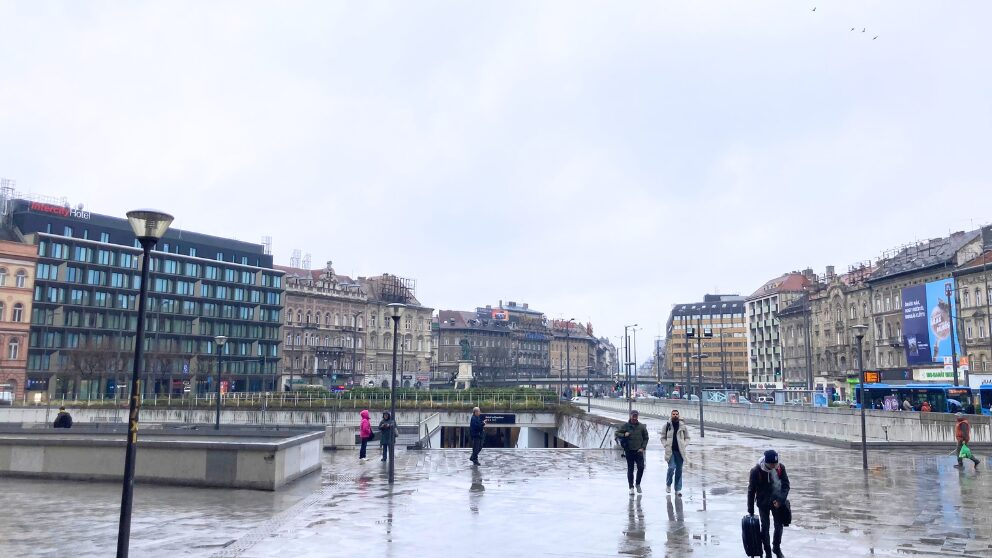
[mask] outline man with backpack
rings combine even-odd
[[[750,470],[747,508],[750,515],[754,514],[755,503],[759,509],[761,528],[761,538],[766,558],[772,558],[774,552],[775,558],[784,558],[781,548],[782,533],[785,513],[789,509],[787,500],[790,489],[790,482],[784,466],[779,461],[779,457],[776,451],[770,449],[764,452],[764,457]],[[770,545],[769,543],[770,522],[774,522],[774,534]]]
[[[631,410],[629,421],[618,427],[615,433],[615,438],[623,449],[627,464],[627,477],[630,495],[641,491],[640,485],[645,465],[645,451],[649,438],[647,427],[639,421],[639,414],[637,410]],[[635,465],[637,470],[635,483],[634,471]]]

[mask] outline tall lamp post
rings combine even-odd
[[[357,339],[358,327],[358,322],[357,318],[363,314],[362,311],[353,313],[353,325],[352,348],[352,355],[351,372],[352,376],[351,383],[355,384],[356,368]]]
[[[228,338],[222,335],[217,335],[214,339],[218,349],[216,391],[216,397],[215,406],[216,410],[215,417],[215,430],[220,430],[221,408],[221,384],[222,374],[223,352],[223,348]]]
[[[124,558],[128,557],[130,529],[132,510],[137,438],[141,391],[139,374],[142,364],[144,349],[144,322],[151,250],[164,235],[174,218],[168,214],[153,210],[136,210],[126,213],[129,223],[143,250],[133,366],[129,408],[129,422],[126,445],[122,494],[117,547],[117,558]]]
[[[950,341],[952,353],[952,359],[953,381],[954,386],[959,386],[959,374],[958,361],[955,343],[955,331],[956,325],[954,319],[953,310],[954,306],[953,302],[953,285],[949,282],[944,284],[947,300],[949,317],[950,335]]]
[[[397,303],[392,303],[387,306],[392,310],[391,316],[393,323],[392,366],[392,372],[390,388],[390,420],[393,421],[391,437],[389,448],[388,482],[391,486],[394,482],[395,450],[396,430],[397,426],[396,419],[396,383],[397,361],[397,347],[398,325],[404,305]]]
[[[856,340],[858,354],[857,355],[861,396],[860,400],[861,439],[863,467],[864,471],[868,469],[868,464],[866,434],[866,417],[865,413],[866,399],[866,392],[864,387],[865,379],[865,373],[863,363],[863,351],[862,349],[863,339],[868,329],[868,325],[855,325],[851,326]]]
[[[702,359],[710,357],[708,354],[697,354],[693,356],[699,361],[698,373],[699,371],[698,382],[700,387],[699,406],[699,413],[700,435],[701,439],[705,436],[704,417],[703,407],[704,405],[703,379],[702,366]]]
[[[626,376],[628,407],[628,413],[632,410],[633,396],[635,393],[631,392],[630,377],[630,339],[628,335],[628,329],[635,328],[638,324],[624,325],[625,355],[625,360],[624,364]]]
[[[566,322],[566,379],[567,385],[566,390],[568,391],[569,399],[572,397],[570,371],[570,335],[571,325],[576,321],[573,317]]]

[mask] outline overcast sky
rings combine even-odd
[[[639,323],[641,361],[674,303],[693,301],[712,291],[749,294],[774,275],[805,267],[846,266],[901,244],[989,222],[990,178],[992,2],[848,2],[656,0],[642,3],[522,2],[0,2],[0,177],[15,179],[19,190],[65,197],[98,213],[116,215],[147,205],[172,211],[180,228],[257,242],[271,234],[277,263],[288,264],[293,248],[311,253],[314,267],[332,259],[339,273],[365,275],[389,272],[416,279],[420,301],[435,308],[463,309],[510,300],[527,303],[553,317],[593,322],[597,335],[619,336],[624,324]]]

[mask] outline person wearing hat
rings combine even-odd
[[[760,513],[761,536],[766,558],[771,558],[773,554],[777,558],[784,558],[781,548],[781,544],[783,525],[780,515],[772,512],[785,505],[790,489],[790,482],[784,466],[779,461],[779,457],[776,451],[769,449],[755,467],[751,469],[749,479],[747,508],[749,514],[753,515],[756,504]],[[770,545],[769,537],[770,524],[774,521],[774,534]]]
[[[963,413],[959,412],[955,414],[956,419],[955,434],[957,444],[955,456],[957,457],[957,463],[954,468],[963,468],[963,460],[960,454],[963,445],[970,442],[970,424],[966,419]],[[980,461],[973,456],[969,458],[973,461],[976,470]]]
[[[642,479],[645,463],[645,451],[649,438],[647,427],[639,421],[639,414],[637,410],[631,410],[629,421],[618,427],[615,433],[615,438],[623,449],[627,464],[627,477],[630,495],[641,491],[640,483]],[[636,481],[633,473],[636,465]]]
[[[60,406],[59,411],[55,420],[54,419],[53,428],[71,428],[73,423],[71,415],[66,411],[64,406]]]

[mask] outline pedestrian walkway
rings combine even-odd
[[[981,471],[953,469],[954,457],[933,452],[892,451],[872,454],[872,470],[864,476],[859,452],[709,430],[702,442],[695,427],[683,498],[665,496],[664,465],[657,434],[663,422],[646,418],[653,440],[649,448],[642,496],[628,495],[623,458],[610,450],[483,450],[479,469],[468,464],[469,450],[399,451],[393,489],[385,481],[385,466],[376,458],[360,464],[354,452],[326,452],[323,471],[279,492],[137,486],[131,543],[133,556],[275,557],[380,556],[675,556],[741,557],[740,518],[746,512],[746,474],[765,448],[776,447],[790,472],[795,521],[785,532],[783,548],[788,556],[849,556],[890,555],[987,557],[992,555],[992,472],[983,461]],[[0,556],[108,556],[114,551],[120,495],[119,484],[41,481],[5,478],[0,486]]]

